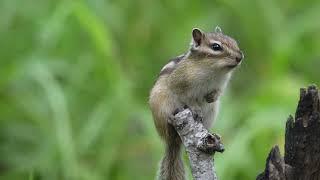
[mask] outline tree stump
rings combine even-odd
[[[259,175],[258,174],[257,180],[320,180],[320,108],[319,93],[317,87],[314,85],[310,85],[307,89],[303,88],[300,91],[300,98],[294,119],[290,114],[286,124],[285,143],[285,151],[284,158],[281,157],[278,146],[272,148],[267,159],[265,171]]]

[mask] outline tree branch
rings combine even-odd
[[[213,161],[213,156],[216,151],[220,152],[224,152],[224,148],[221,143],[219,135],[209,133],[207,129],[203,125],[202,123],[194,120],[192,113],[189,109],[186,109],[180,112],[179,112],[171,119],[170,123],[174,126],[180,137],[183,143],[188,154],[191,166],[193,178],[196,180],[217,180],[216,174]]]

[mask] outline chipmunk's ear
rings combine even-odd
[[[222,29],[218,26],[215,27],[215,32],[218,33],[222,33]]]
[[[201,43],[203,39],[204,35],[204,33],[198,28],[193,28],[192,33],[193,41],[196,46],[199,46]]]

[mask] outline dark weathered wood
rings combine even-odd
[[[317,89],[315,86],[311,86],[307,89],[301,89],[300,96],[300,100],[296,111],[295,122],[292,117],[288,119],[286,127],[285,158],[285,163],[289,165],[293,168],[292,175],[297,180],[303,179],[310,180],[320,180],[320,113],[319,94]]]
[[[266,164],[266,168],[264,172],[259,175],[258,174],[257,180],[284,180],[285,178],[285,164],[283,159],[281,156],[278,146],[276,146],[272,148],[268,156]]]
[[[286,124],[285,145],[285,151],[284,160],[282,159],[277,147],[272,149],[267,159],[266,168],[264,172],[257,176],[257,180],[320,180],[320,108],[319,93],[317,87],[311,84],[307,89],[303,88],[300,91],[300,98],[294,119],[291,115],[288,119]]]
[[[213,162],[213,156],[216,151],[221,152],[225,149],[224,148],[218,135],[209,133],[207,129],[203,126],[202,122],[196,121],[194,119],[192,113],[189,109],[186,109],[180,112],[179,112],[174,116],[170,122],[175,128],[179,135],[184,145],[189,157],[193,178],[196,180],[217,180],[217,176],[215,170]]]

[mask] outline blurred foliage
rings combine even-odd
[[[156,133],[147,103],[148,95],[160,69],[169,59],[186,51],[190,40],[190,35],[192,27],[199,27],[208,31],[217,25],[221,26],[225,33],[237,39],[246,56],[241,68],[236,72],[224,96],[221,111],[213,131],[222,135],[226,148],[225,153],[216,155],[217,172],[221,179],[253,179],[263,168],[268,151],[275,144],[283,145],[285,121],[289,114],[294,113],[298,98],[299,88],[314,83],[320,85],[320,23],[317,23],[320,16],[320,0],[301,1],[297,0],[271,1],[227,0],[164,0],[160,1],[144,0],[52,0],[40,1],[0,0],[0,6],[0,175],[0,179],[88,179],[92,180],[109,179],[154,179],[163,150],[161,142]]]

